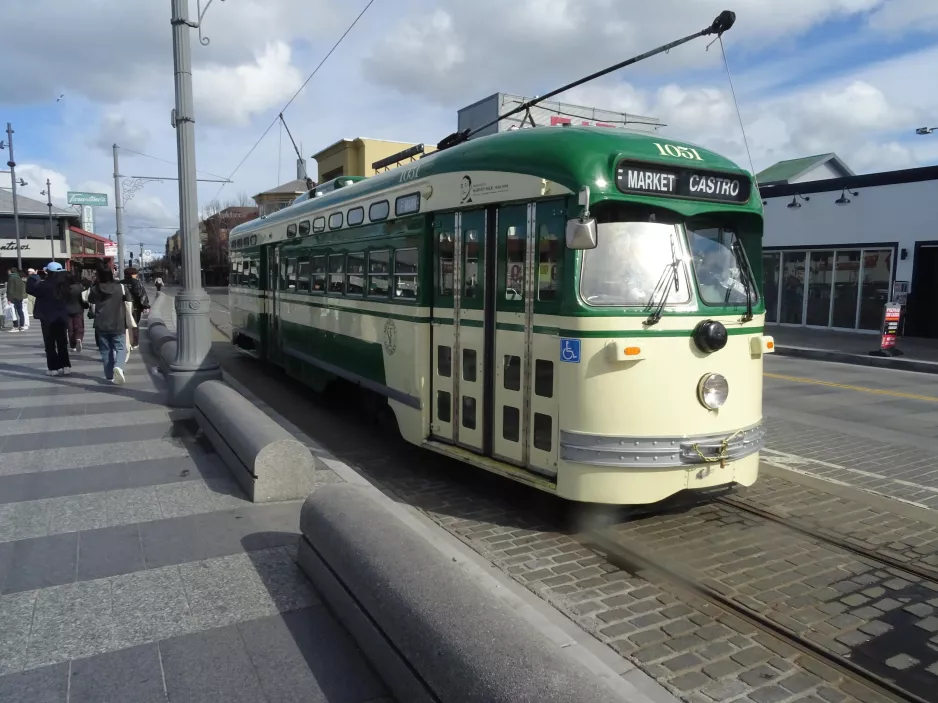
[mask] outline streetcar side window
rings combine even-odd
[[[373,222],[385,220],[389,214],[389,203],[386,199],[378,202],[372,203],[369,208],[369,220]]]
[[[537,273],[538,289],[537,300],[542,301],[556,301],[559,296],[559,269],[561,233],[550,231],[550,227],[546,224],[540,224],[538,231],[538,269]]]
[[[310,290],[310,263],[308,258],[304,257],[298,262],[297,281],[297,292],[301,292],[308,293]]]
[[[452,296],[454,283],[454,252],[455,248],[454,239],[454,232],[450,231],[443,231],[438,234],[439,240],[438,248],[439,284],[439,294],[442,296]],[[455,222],[451,218],[449,222]]]
[[[463,300],[481,298],[484,283],[483,279],[484,261],[482,257],[482,239],[483,233],[476,229],[464,229],[463,234],[463,290],[462,294]]]
[[[548,415],[540,413],[534,413],[534,420],[533,444],[536,449],[550,453],[552,446],[552,417]]]
[[[521,360],[519,356],[509,355],[505,355],[504,360],[503,387],[508,390],[520,391],[521,387]]]
[[[325,231],[325,218],[321,216],[314,219],[312,224],[313,232],[317,233]]]
[[[328,223],[330,229],[338,229],[342,227],[343,219],[343,212],[337,212],[330,215]]]
[[[245,286],[250,286],[250,260],[243,260],[241,263],[240,285]]]
[[[364,294],[365,275],[365,256],[363,252],[357,253],[349,253],[347,256],[347,281],[346,294],[360,296]]]
[[[537,359],[535,363],[535,394],[539,396],[549,398],[553,397],[554,375],[554,366],[552,361],[547,360]]]
[[[522,301],[524,297],[524,288],[525,280],[524,269],[526,232],[523,227],[509,226],[507,230],[505,277],[504,283],[505,287],[505,299],[509,301]]]
[[[305,220],[299,223],[299,236],[307,236],[310,232],[310,220]]]
[[[344,293],[345,279],[344,270],[345,272],[344,262],[345,258],[344,254],[338,254],[329,256],[329,293],[341,295]]]
[[[238,276],[240,269],[240,262],[232,260],[229,267],[229,277],[228,286],[238,286]]]
[[[290,258],[287,263],[287,290],[295,293],[297,286],[297,258]]]
[[[382,298],[387,298],[389,289],[389,251],[385,250],[383,251],[373,251],[369,253],[368,267],[368,296]]]
[[[253,258],[250,262],[249,277],[249,284],[250,288],[256,289],[258,286],[258,260]]]
[[[361,224],[364,220],[364,208],[360,206],[348,210],[346,217],[347,226],[353,226]]]
[[[285,290],[287,285],[286,281],[287,275],[286,277],[287,259],[282,257],[278,269],[279,281],[278,279],[277,289],[281,291]]]
[[[297,233],[297,225],[294,223],[287,226],[286,234],[287,238],[294,238]]]
[[[312,282],[311,289],[313,293],[324,294],[326,291],[326,256],[322,255],[312,257]]]
[[[394,298],[399,300],[416,301],[419,293],[418,268],[418,250],[415,248],[395,250],[394,279]]]

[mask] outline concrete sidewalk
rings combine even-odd
[[[765,333],[774,337],[776,344],[776,352],[780,355],[860,365],[938,374],[938,340],[908,337],[899,337],[896,345],[904,354],[898,357],[884,357],[870,356],[869,352],[879,349],[880,339],[879,334],[834,331],[823,329],[813,329],[767,324]]]
[[[92,347],[72,357],[72,376],[47,378],[39,322],[26,333],[0,333],[0,703],[79,702],[319,701],[360,703],[392,700],[350,639],[332,617],[295,564],[300,502],[258,505],[248,502],[210,447],[198,436],[189,411],[168,409],[161,379],[152,374],[138,351],[126,366],[126,386],[105,384],[98,354]],[[325,483],[341,480],[325,468],[318,478]],[[141,335],[141,352],[148,352],[145,335]]]

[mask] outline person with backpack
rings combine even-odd
[[[157,276],[154,281],[157,292],[160,292],[164,284],[162,278],[159,276]]]
[[[138,278],[138,270],[133,267],[124,268],[124,278],[121,282],[130,293],[133,300],[133,316],[137,326],[129,330],[130,336],[130,346],[128,351],[137,349],[139,345],[139,322],[144,310],[148,310],[150,306],[148,296],[142,283]]]
[[[69,315],[67,324],[68,338],[70,350],[79,354],[82,350],[84,331],[84,310],[88,307],[88,303],[83,299],[84,288],[75,273],[68,273],[69,291],[67,306]]]
[[[69,296],[69,283],[61,263],[53,261],[46,266],[47,277],[39,281],[31,277],[27,284],[27,293],[35,297],[35,306],[34,315],[39,319],[41,324],[47,362],[47,376],[63,376],[71,373],[71,366],[68,351],[67,323],[69,318],[67,305]]]
[[[92,307],[97,338],[106,380],[117,385],[125,383],[125,377],[122,367],[126,359],[125,340],[128,327],[125,306],[126,302],[134,302],[130,290],[114,279],[114,272],[106,268],[98,272],[97,281],[89,290],[88,301]]]

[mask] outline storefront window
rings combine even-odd
[[[802,311],[804,296],[805,270],[806,252],[784,252],[782,260],[782,282],[780,323],[802,324]]]
[[[808,279],[808,297],[805,324],[816,326],[828,326],[831,306],[831,285],[833,273],[834,251],[811,251],[810,255]]]
[[[867,330],[876,330],[880,328],[882,323],[883,307],[888,300],[892,266],[892,250],[863,250],[862,263],[861,301],[860,305],[859,328]]]
[[[780,261],[781,255],[776,252],[771,253],[763,253],[763,292],[766,309],[766,321],[772,323],[778,322],[778,301],[780,277]]]
[[[859,283],[861,255],[860,251],[837,251],[834,275],[833,305],[832,320],[832,327],[853,329],[856,325],[857,303]]]

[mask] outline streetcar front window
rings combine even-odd
[[[697,280],[700,298],[705,305],[716,306],[746,305],[747,291],[753,305],[757,302],[758,296],[757,289],[750,273],[751,269],[745,259],[745,253],[736,232],[729,229],[718,227],[697,228],[688,222],[687,235]]]
[[[590,306],[634,306],[648,308],[658,305],[668,290],[666,305],[688,304],[691,300],[681,241],[681,230],[676,225],[657,222],[641,221],[627,222],[619,221],[598,224],[597,233],[598,244],[596,248],[584,251],[580,282],[580,293],[584,301]]]

